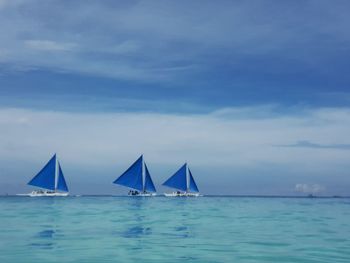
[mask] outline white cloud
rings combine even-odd
[[[224,118],[209,114],[184,116],[171,114],[133,113],[109,113],[105,114],[73,113],[42,111],[35,111],[19,109],[0,109],[0,158],[29,158],[34,160],[43,159],[51,153],[56,151],[70,161],[88,165],[92,163],[99,165],[104,165],[115,161],[126,162],[141,153],[147,154],[148,158],[160,163],[180,163],[186,160],[196,165],[204,166],[251,167],[263,164],[278,165],[284,165],[292,169],[308,171],[312,173],[331,171],[347,164],[350,156],[350,151],[331,149],[319,149],[278,147],[274,146],[294,143],[305,138],[311,139],[319,143],[328,144],[332,143],[343,144],[349,143],[350,119],[350,109],[328,109],[314,110],[303,116],[284,116],[268,118]],[[261,111],[261,107],[253,108],[248,112]],[[339,115],[343,116],[343,120],[337,119]]]
[[[325,189],[325,187],[318,184],[296,184],[295,187],[295,191],[303,193],[312,194],[316,194],[324,191]]]
[[[56,151],[72,181],[80,181],[83,174],[85,179],[96,183],[96,171],[101,171],[100,178],[106,185],[142,153],[153,171],[158,171],[156,175],[158,184],[182,163],[186,161],[190,164],[203,190],[209,192],[223,193],[220,189],[225,188],[225,193],[252,193],[279,194],[292,193],[289,186],[304,181],[323,182],[327,188],[327,194],[331,192],[338,193],[336,189],[343,186],[342,193],[347,194],[346,186],[350,181],[348,177],[349,166],[350,150],[327,148],[287,147],[275,147],[275,145],[289,145],[305,138],[321,144],[349,144],[350,109],[319,109],[304,111],[300,114],[267,117],[265,113],[261,119],[257,113],[264,108],[271,110],[267,107],[226,109],[221,112],[248,112],[246,119],[240,115],[217,115],[213,113],[188,115],[148,113],[76,113],[28,110],[24,109],[0,109],[0,159],[1,163],[0,178],[15,184],[27,180]],[[301,184],[297,189],[304,191],[320,191],[318,187]],[[243,180],[246,185],[244,188],[235,185]],[[91,171],[90,175],[85,175],[84,171]],[[78,188],[80,184],[73,184]],[[210,184],[215,186],[213,190]]]

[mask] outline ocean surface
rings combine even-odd
[[[78,197],[56,198],[0,197],[0,263],[77,262],[87,263],[120,262],[212,262],[311,262],[323,262],[327,263],[350,262],[350,199],[340,198],[264,198],[230,197],[171,198],[159,197],[154,198],[128,197]]]

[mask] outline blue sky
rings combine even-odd
[[[0,154],[0,193],[26,191],[30,189],[24,185],[54,152],[58,153],[73,191],[77,193],[123,193],[123,189],[108,184],[143,152],[154,170],[155,182],[159,184],[185,161],[189,161],[200,188],[207,193],[246,194],[295,194],[316,191],[320,194],[335,194],[350,195],[349,159],[350,155],[350,88],[350,59],[349,2],[345,1],[193,1],[76,1],[0,0]]]

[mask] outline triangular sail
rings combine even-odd
[[[143,191],[142,169],[143,163],[143,157],[141,156],[119,177],[113,182],[113,183],[125,186],[134,189],[141,191]]]
[[[166,181],[163,184],[163,185],[180,190],[185,191],[187,191],[187,175],[186,177],[187,164],[184,164],[179,170]]]
[[[145,163],[145,183],[144,190],[148,192],[156,192],[156,189],[152,180],[150,174],[146,165]]]
[[[55,184],[56,164],[56,153],[49,161],[35,177],[29,182],[28,181],[28,185],[36,186],[45,189],[51,190],[55,190]]]
[[[191,169],[188,169],[189,173],[189,190],[195,192],[199,192],[199,190],[194,179],[190,170]]]
[[[59,170],[58,175],[57,190],[58,190],[62,191],[67,192],[69,191],[63,174],[60,164],[58,164]]]

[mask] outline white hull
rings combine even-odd
[[[182,193],[176,192],[172,192],[174,193],[165,193],[163,194],[167,197],[197,197],[202,196],[198,193],[192,193],[186,192]]]
[[[18,196],[22,196],[37,197],[65,197],[69,195],[69,193],[56,192],[50,191],[32,191],[31,193],[27,194],[18,194]]]
[[[150,197],[158,195],[155,193],[139,193],[137,194],[128,194],[128,196],[143,197]]]

